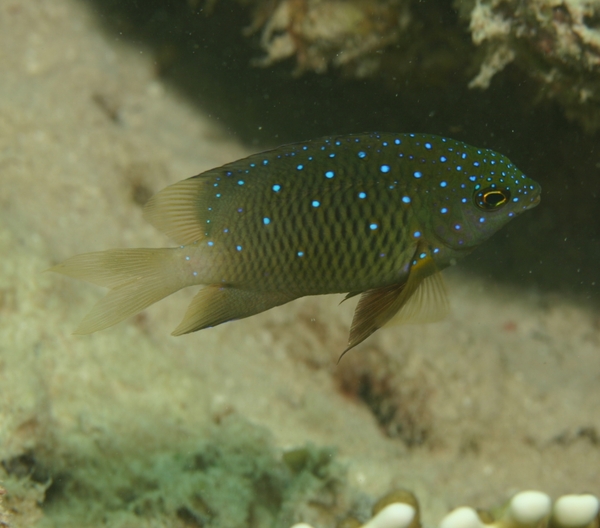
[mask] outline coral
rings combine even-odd
[[[543,0],[532,2],[517,0],[455,0],[454,5],[468,26],[475,49],[464,45],[462,37],[465,28],[455,20],[440,21],[444,12],[442,3],[428,3],[426,11],[405,0],[237,0],[244,5],[251,5],[253,9],[252,23],[245,34],[260,33],[260,45],[267,55],[254,61],[256,65],[268,66],[285,59],[296,58],[296,74],[311,71],[322,73],[331,68],[341,68],[354,77],[378,76],[399,78],[410,77],[413,82],[448,86],[448,78],[455,78],[457,83],[463,82],[461,73],[471,61],[479,71],[469,82],[469,88],[487,89],[495,75],[512,63],[535,81],[539,99],[551,99],[560,103],[568,117],[581,123],[590,131],[600,128],[600,5],[594,0]]]
[[[396,41],[399,35],[408,25],[410,19],[407,2],[400,0],[282,0],[277,3],[264,24],[265,10],[259,10],[251,27],[256,30],[261,26],[261,45],[267,55],[256,63],[263,66],[268,66],[280,60],[295,56],[297,61],[297,73],[309,70],[320,72],[326,71],[329,65],[340,66],[352,64],[356,76],[365,76],[377,69],[378,58],[376,52]]]
[[[525,491],[517,494],[503,507],[492,513],[467,507],[457,508],[444,517],[440,523],[438,528],[598,528],[600,521],[599,510],[600,502],[597,497],[589,494],[577,495],[566,495],[559,498],[553,504],[549,496],[537,491]],[[421,528],[419,507],[415,497],[407,492],[394,492],[385,497],[374,506],[372,519],[363,524],[353,518],[347,518],[340,523],[337,528]],[[291,528],[312,528],[309,524],[301,523]]]
[[[579,121],[589,130],[598,129],[600,124],[600,4],[591,0],[546,0],[534,2],[524,2],[517,0],[457,0],[456,4],[463,18],[469,21],[473,42],[484,50],[479,72],[471,82],[470,87],[487,88],[493,76],[504,69],[511,62],[537,81],[539,97],[557,100],[563,106],[568,117]]]

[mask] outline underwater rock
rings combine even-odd
[[[8,515],[2,505],[2,499],[5,494],[6,494],[6,490],[4,488],[0,487],[0,527],[9,526],[9,522]]]
[[[596,2],[544,0],[537,2],[521,2],[517,0],[455,0],[454,5],[459,14],[458,18],[439,21],[445,11],[442,3],[429,3],[426,10],[402,0],[351,0],[343,2],[338,0],[248,0],[239,2],[253,7],[252,23],[246,32],[249,36],[260,32],[260,45],[267,55],[253,62],[260,66],[270,66],[282,60],[296,58],[296,75],[308,71],[322,73],[331,68],[342,68],[345,73],[355,77],[379,76],[400,78],[408,75],[417,82],[461,86],[469,63],[476,65],[479,71],[471,80],[468,87],[486,89],[495,75],[512,63],[536,81],[539,99],[558,100],[568,118],[580,122],[588,132],[600,128],[600,5]],[[475,48],[464,45],[463,36],[468,30]]]
[[[408,26],[410,19],[407,2],[400,0],[351,0],[347,1],[331,0],[282,0],[275,8],[262,28],[261,35],[261,45],[268,55],[255,63],[264,66],[295,55],[297,63],[296,73],[311,70],[321,73],[327,70],[329,65],[340,66],[352,63],[356,76],[365,76],[377,69],[378,59],[374,53],[397,40],[399,34]]]
[[[567,117],[579,121],[589,132],[600,128],[600,3],[590,2],[545,0],[536,2],[521,2],[517,0],[457,0],[455,4],[461,13],[461,17],[469,22],[473,42],[485,50],[479,71],[469,87],[487,89],[492,78],[512,62],[536,81],[540,98],[554,99],[561,104]]]

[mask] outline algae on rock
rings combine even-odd
[[[153,453],[104,448],[94,453],[77,452],[74,445],[63,454],[61,448],[40,445],[37,450],[2,462],[5,477],[11,490],[7,503],[20,512],[15,521],[31,527],[44,516],[40,526],[46,523],[68,527],[98,526],[102,522],[112,526],[156,526],[156,521],[165,526],[203,526],[215,528],[273,526],[286,526],[303,519],[311,522],[332,524],[337,516],[351,509],[356,510],[354,493],[347,488],[344,468],[336,461],[333,449],[308,445],[282,454],[274,447],[271,435],[265,428],[253,425],[235,414],[228,416],[208,431],[204,440],[191,445]],[[35,474],[45,474],[46,484],[41,484]],[[0,528],[4,520],[0,509]]]

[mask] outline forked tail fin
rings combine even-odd
[[[72,257],[48,270],[71,277],[84,280],[101,286],[112,288],[110,292],[93,307],[73,333],[78,334],[89,334],[109,327],[139,312],[158,301],[188,285],[177,267],[175,258],[178,248],[162,248],[158,249],[136,249],[112,250],[82,254]]]

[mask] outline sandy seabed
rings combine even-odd
[[[345,469],[341,494],[370,500],[398,487],[412,490],[420,499],[425,524],[434,525],[454,506],[492,507],[519,490],[537,488],[554,496],[585,491],[600,495],[600,353],[600,320],[594,311],[562,297],[510,290],[451,271],[448,276],[453,313],[446,321],[431,325],[384,329],[335,364],[345,344],[353,306],[337,297],[306,298],[249,319],[179,338],[170,337],[194,292],[182,291],[127,322],[91,336],[74,336],[70,333],[103,292],[99,288],[42,271],[74,254],[117,247],[162,247],[172,243],[142,220],[140,202],[166,185],[251,153],[224,133],[221,128],[157,78],[151,54],[122,43],[102,31],[86,6],[71,0],[0,1],[0,417],[0,481],[7,492],[3,502],[10,526],[198,526],[194,513],[166,503],[159,514],[129,507],[143,492],[112,502],[103,494],[116,485],[105,474],[164,453],[189,453],[215,429],[232,420],[265,430],[274,453],[306,445],[335,447],[337,462]],[[330,507],[342,516],[343,505],[362,499],[341,499]],[[319,525],[325,504],[306,519]],[[158,478],[153,493],[163,485]]]

